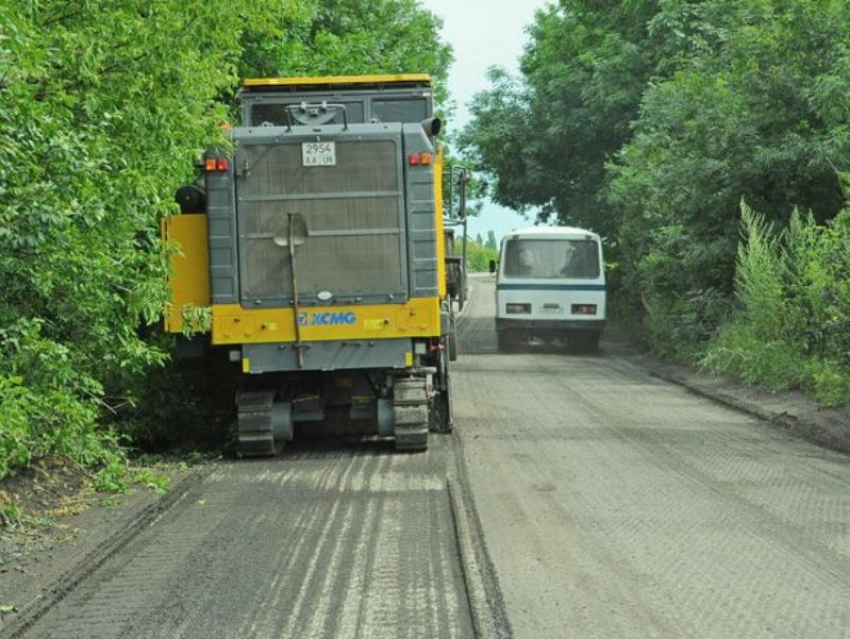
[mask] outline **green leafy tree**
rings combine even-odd
[[[655,44],[647,40],[647,23],[656,11],[657,1],[611,2],[576,0],[553,5],[538,13],[529,30],[531,40],[521,61],[522,79],[513,78],[500,68],[490,70],[491,89],[476,96],[471,105],[474,121],[461,136],[460,144],[489,176],[490,195],[496,202],[517,210],[539,209],[541,219],[554,219],[610,233],[614,226],[601,197],[605,179],[605,164],[631,136],[630,123],[638,114],[642,94],[653,68]]]
[[[498,251],[483,245],[480,242],[469,240],[467,244],[467,261],[466,263],[468,272],[488,272],[490,261],[498,259]],[[455,255],[462,255],[462,239],[456,239],[455,244]]]
[[[97,425],[107,419],[132,424],[142,413],[161,415],[161,411],[134,411],[135,404],[150,397],[149,377],[158,377],[168,356],[168,341],[155,335],[169,295],[165,282],[167,260],[159,239],[159,219],[174,212],[173,191],[194,176],[193,164],[201,150],[223,142],[220,124],[228,119],[240,75],[428,71],[437,77],[439,98],[445,101],[444,79],[452,54],[439,38],[440,22],[412,0],[378,0],[369,3],[280,0],[85,0],[0,0],[0,249],[0,423],[0,477],[36,457],[59,452],[86,464],[116,461],[114,436]]]
[[[0,166],[0,322],[3,331],[4,372],[0,377],[4,412],[14,418],[0,420],[0,429],[16,428],[19,451],[0,470],[0,475],[29,456],[57,450],[89,463],[97,458],[103,436],[95,433],[93,416],[117,413],[133,401],[140,379],[150,366],[164,362],[166,351],[140,337],[139,327],[156,323],[167,300],[164,261],[158,238],[158,219],[172,212],[171,196],[177,179],[189,178],[197,151],[219,139],[218,126],[227,111],[216,99],[234,87],[242,30],[248,22],[260,27],[282,10],[279,2],[247,1],[237,9],[223,0],[188,0],[179,4],[164,0],[89,1],[80,5],[58,0],[0,2],[0,123],[0,145],[4,159]]]
[[[640,295],[673,322],[674,342],[704,342],[728,311],[734,275],[740,201],[743,197],[771,223],[784,227],[795,207],[812,210],[819,221],[830,220],[843,206],[844,198],[834,166],[850,167],[850,140],[847,136],[846,100],[833,91],[850,81],[847,52],[850,41],[850,9],[842,2],[744,2],[719,0],[700,3],[687,11],[667,9],[653,19],[654,29],[670,30],[684,24],[687,44],[666,68],[675,71],[669,79],[649,85],[643,97],[640,118],[633,123],[634,136],[609,166],[611,180],[608,195],[620,221],[618,235],[623,247],[622,261],[629,276],[629,290]]]
[[[434,79],[436,102],[444,107],[448,106],[447,77],[452,60],[451,48],[440,39],[442,21],[415,0],[306,0],[298,4],[298,9],[285,15],[276,36],[270,37],[264,28],[248,31],[242,40],[245,52],[240,65],[240,75],[247,77],[350,75],[377,73],[430,73]]]
[[[811,211],[819,224],[834,218],[846,200],[840,175],[850,167],[850,5],[840,0],[701,0],[696,2],[564,0],[537,14],[517,79],[498,69],[491,71],[491,88],[477,97],[472,107],[475,119],[460,140],[469,158],[485,172],[493,199],[512,208],[540,211],[539,218],[590,227],[607,237],[609,257],[619,265],[612,277],[615,311],[644,318],[647,336],[659,351],[693,360],[732,310],[741,198],[745,198],[772,226],[785,227],[795,207]]]

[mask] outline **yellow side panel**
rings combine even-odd
[[[163,219],[161,228],[163,240],[169,244],[175,244],[178,252],[172,255],[169,278],[169,285],[171,289],[171,302],[165,315],[165,327],[168,332],[179,333],[183,331],[183,310],[186,305],[198,307],[210,307],[210,283],[207,220],[206,215],[197,214],[178,215],[168,219]]]
[[[434,181],[435,213],[436,217],[435,222],[437,237],[438,292],[440,299],[445,299],[447,295],[447,282],[443,210],[443,171],[444,161],[442,152],[439,152],[434,163]]]
[[[302,341],[356,340],[369,340],[408,337],[440,337],[440,301],[438,297],[428,298],[415,298],[404,304],[315,307],[302,308],[300,324]],[[212,312],[213,318],[212,341],[214,345],[224,345],[254,343],[283,343],[295,341],[294,313],[292,308],[267,309],[244,309],[239,305],[215,305]]]
[[[244,87],[263,87],[309,85],[354,84],[367,84],[405,82],[431,82],[431,77],[427,74],[384,74],[382,75],[338,76],[314,77],[260,78],[245,79],[243,83]]]

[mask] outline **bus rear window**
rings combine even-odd
[[[506,241],[504,259],[504,276],[518,278],[563,279],[597,279],[600,275],[599,245],[595,240],[575,239],[544,240],[540,239],[514,239]]]

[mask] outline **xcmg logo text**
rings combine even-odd
[[[357,320],[356,312],[321,312],[319,313],[300,313],[298,317],[298,322],[300,326],[329,326],[352,325],[356,324]]]

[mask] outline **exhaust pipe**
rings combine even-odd
[[[440,119],[441,118],[434,117],[423,120],[421,124],[426,133],[430,138],[434,138],[439,134],[442,129],[442,123]]]
[[[203,187],[196,184],[188,184],[179,188],[175,194],[175,201],[180,205],[181,213],[185,214],[198,213],[206,213],[206,193]]]

